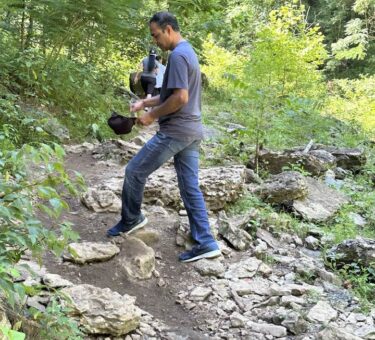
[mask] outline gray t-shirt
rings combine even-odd
[[[203,130],[201,120],[201,74],[198,59],[192,47],[188,42],[183,40],[175,47],[169,57],[167,67],[164,76],[160,97],[161,102],[165,102],[168,97],[172,95],[174,89],[187,89],[189,96],[188,102],[180,110],[165,116],[159,117],[160,132],[177,139],[182,140],[194,140],[203,138]]]

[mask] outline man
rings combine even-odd
[[[160,127],[160,131],[156,133],[127,165],[122,194],[122,220],[106,232],[110,236],[117,236],[121,233],[129,233],[142,227],[147,223],[147,218],[142,215],[141,209],[144,187],[147,177],[173,156],[180,192],[188,215],[192,237],[197,244],[190,250],[180,254],[179,259],[183,262],[188,262],[204,258],[211,258],[221,255],[218,245],[210,232],[210,227],[203,197],[198,184],[199,146],[203,135],[201,119],[201,77],[198,59],[190,44],[182,38],[176,18],[168,12],[158,12],[150,20],[150,32],[157,45],[163,50],[171,50],[160,95],[138,101],[131,105],[131,111],[140,111],[150,107],[154,109],[142,113],[138,119],[138,123],[145,126],[149,125],[158,119]]]

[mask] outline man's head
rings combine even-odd
[[[157,45],[163,50],[172,50],[177,44],[181,38],[181,37],[177,20],[175,16],[168,12],[158,12],[151,18],[149,22],[150,26],[150,31],[153,38]]]

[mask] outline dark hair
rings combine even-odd
[[[156,65],[156,53],[155,49],[151,48],[149,52],[148,60],[148,64],[147,66],[148,72],[152,72],[155,69]]]
[[[180,31],[179,26],[177,20],[175,16],[169,12],[163,11],[165,12],[158,12],[153,15],[149,22],[150,24],[154,22],[164,31],[167,25],[170,25],[175,32],[179,32]]]

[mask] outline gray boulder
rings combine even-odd
[[[71,300],[71,309],[68,314],[74,318],[78,319],[79,324],[83,327],[86,333],[91,334],[106,334],[116,336],[122,336],[138,328],[140,324],[141,310],[135,306],[135,297],[127,295],[122,295],[107,288],[103,289],[86,284],[76,286],[62,289],[62,292],[68,296]]]
[[[298,199],[293,202],[292,206],[295,211],[305,219],[309,221],[325,221],[336,213],[340,208],[343,205],[349,201],[345,195],[312,178],[306,177],[305,179],[308,189],[308,195],[303,199]]]
[[[281,173],[277,175],[272,176],[268,179],[258,188],[257,192],[260,197],[266,201],[270,203],[280,203],[292,201],[296,199],[302,199],[306,197],[308,188],[304,177],[300,173],[293,171],[287,171]]]
[[[92,262],[96,262],[107,261],[120,252],[120,250],[117,246],[113,244],[108,242],[104,243],[86,242],[80,243],[70,243],[67,249],[69,253],[64,253],[63,256],[65,260],[71,261],[79,264],[83,264]]]
[[[97,145],[92,152],[94,158],[102,160],[114,159],[122,163],[125,163],[131,159],[141,148],[141,146],[135,143],[131,142],[127,142],[120,139],[115,140],[109,140]]]
[[[272,174],[276,174],[280,173],[285,170],[286,167],[300,166],[301,167],[312,175],[319,175],[323,173],[328,169],[335,166],[335,159],[331,157],[326,154],[316,154],[304,153],[301,151],[288,151],[278,152],[270,151],[265,149],[260,152],[259,157],[259,165],[264,169]]]
[[[245,178],[245,167],[241,166],[232,166],[228,167],[220,167],[201,169],[199,178],[200,182],[200,188],[205,198],[207,209],[215,211],[223,209],[229,203],[236,201],[242,194],[244,190]],[[159,198],[166,206],[171,206],[175,208],[180,208],[182,204],[179,192],[175,170],[171,168],[161,168],[150,176],[145,188],[145,202],[151,203]]]
[[[88,188],[87,192],[82,196],[82,203],[89,209],[96,212],[119,212],[121,209],[121,201],[117,195],[113,192],[109,190],[103,190],[95,188]]]
[[[153,270],[155,269],[155,254],[154,250],[139,239],[135,237],[130,236],[126,236],[124,241],[122,245],[121,257],[119,257],[119,264],[125,271],[128,276],[135,279],[147,279],[151,278]]]
[[[363,338],[354,335],[348,332],[341,328],[335,326],[329,325],[329,326],[319,333],[317,335],[316,339],[319,340],[360,340]]]
[[[365,165],[366,161],[366,157],[365,152],[357,148],[346,148],[328,147],[324,147],[324,149],[333,155],[336,159],[337,166],[343,169],[348,170],[352,170],[356,171]]]
[[[224,212],[220,212],[218,220],[219,227],[218,232],[221,236],[231,244],[235,249],[240,250],[244,250],[249,248],[251,244],[252,238],[250,234],[245,230],[250,222],[256,215],[256,211],[254,210],[243,215],[235,216],[228,218]]]
[[[333,261],[340,267],[346,264],[356,263],[360,265],[365,267],[372,266],[375,261],[375,240],[362,238],[358,237],[360,238],[346,240],[330,249],[327,254],[327,258]]]

